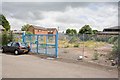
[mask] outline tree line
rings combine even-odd
[[[66,35],[72,35],[70,36],[74,35],[85,34],[95,34],[99,31],[97,30],[91,30],[93,29],[89,26],[91,25],[85,25],[80,29],[79,30],[78,34],[76,29],[67,29],[66,31]]]

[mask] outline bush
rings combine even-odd
[[[116,42],[118,38],[117,36],[112,36],[114,37],[109,38],[108,43],[113,44],[114,44],[115,40]]]
[[[74,47],[79,47],[79,44],[75,44]]]
[[[67,45],[63,48],[68,48],[70,46],[68,45]]]
[[[116,44],[114,44],[112,52],[110,54],[109,59],[114,59],[118,57],[119,53],[118,45]]]
[[[6,45],[8,42],[7,32],[6,31],[2,33],[2,45]]]
[[[109,55],[109,59],[116,59],[118,57],[119,53],[119,47],[118,44],[119,44],[118,40],[119,42],[118,37],[110,37],[112,38],[108,41],[111,41],[112,44],[114,44],[112,51]]]
[[[70,39],[69,43],[77,43],[81,40],[77,37],[75,36],[73,36],[71,40]]]
[[[10,34],[8,36],[8,43],[13,41],[13,33],[11,31]]]
[[[8,44],[8,43],[13,41],[13,35],[11,31],[9,35],[7,31],[3,31],[5,32],[2,32],[2,45],[4,45]]]
[[[97,51],[96,49],[93,55],[93,60],[98,60],[99,56],[99,55]]]

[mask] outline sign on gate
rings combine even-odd
[[[23,34],[23,38],[22,36],[23,42],[24,42],[29,44],[31,49],[31,52],[41,54],[46,54],[46,55],[58,57],[58,32],[55,33],[57,34]]]

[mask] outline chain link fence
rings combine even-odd
[[[71,36],[65,35],[65,38],[59,39],[59,44],[60,50],[59,48],[60,57],[62,58],[71,59],[75,59],[73,60],[79,59],[80,56],[83,56],[83,59],[89,61],[94,61],[98,63],[106,64],[107,65],[111,65],[111,60],[116,60],[117,62],[117,55],[118,57],[116,49],[118,47],[116,46],[118,43],[117,44],[118,40],[118,35],[108,35],[102,34],[104,35],[95,34],[97,35],[85,34],[79,34],[81,35],[77,35]],[[61,45],[62,43],[62,47]]]

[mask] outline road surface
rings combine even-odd
[[[48,59],[44,59],[31,55],[18,55],[18,56],[7,54],[3,54],[1,55],[2,57],[2,77],[5,78],[116,78],[118,77],[118,73],[114,71],[110,71],[99,69],[92,67],[83,65],[79,65],[72,63],[67,63],[54,60]]]

